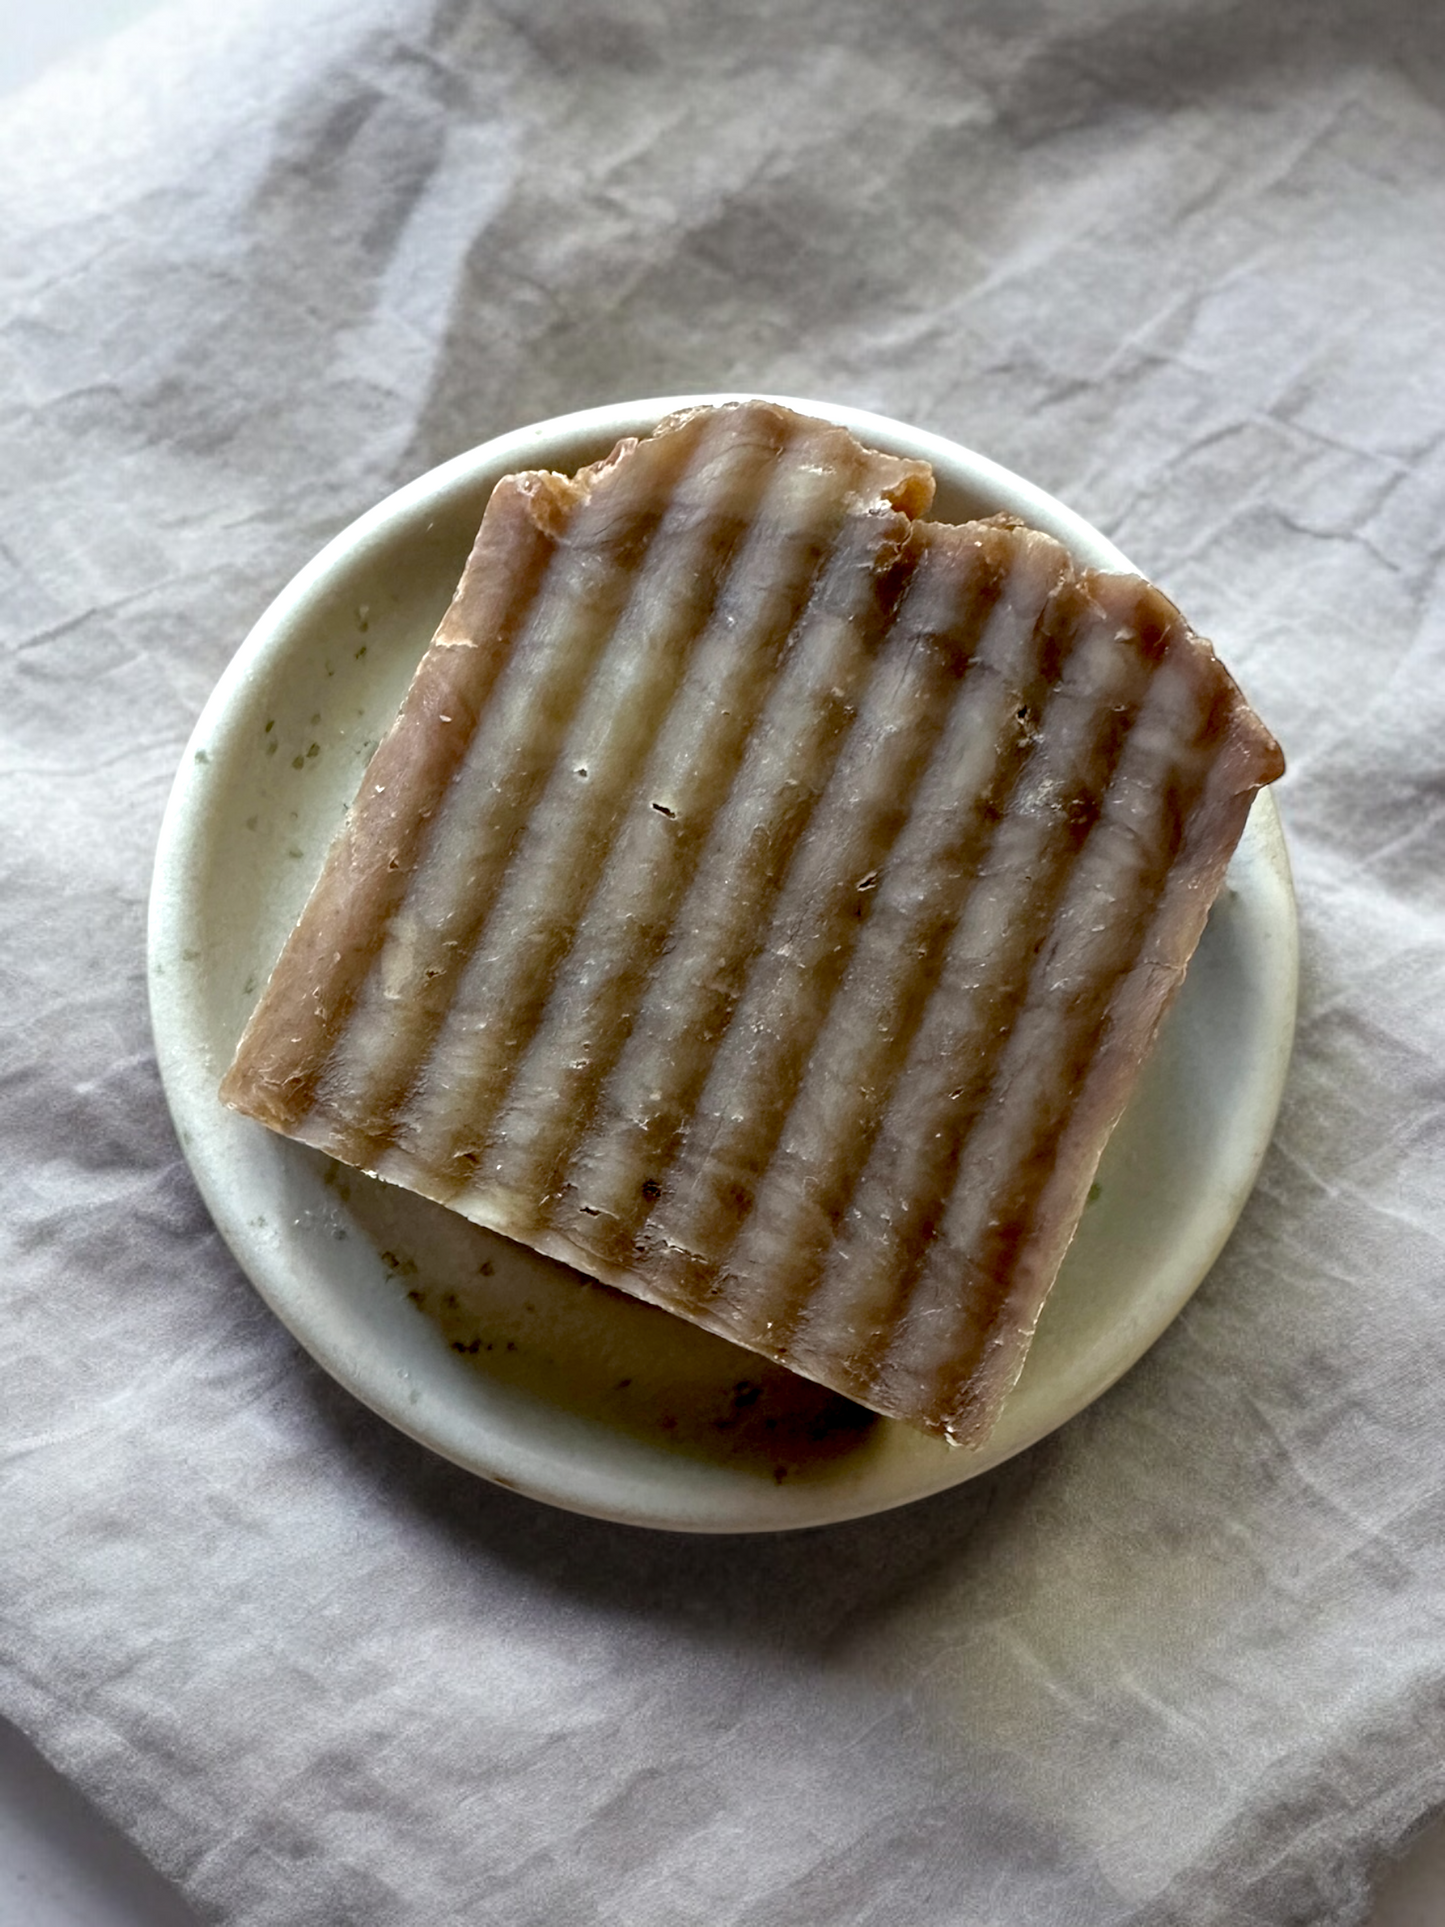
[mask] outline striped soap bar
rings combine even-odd
[[[953,526],[922,521],[933,492],[927,467],[864,449],[840,428],[760,402],[686,412],[579,475],[517,474],[494,490],[464,577],[243,1037],[222,1094],[238,1111],[737,1341],[882,1412],[963,1443],[985,1436],[1018,1372],[1107,1141],[1198,938],[1257,789],[1282,773],[1281,753],[1215,657],[1159,592],[1137,578],[1080,572],[1052,538],[1004,520]]]

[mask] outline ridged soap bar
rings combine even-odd
[[[687,412],[576,476],[515,474],[495,488],[463,579],[245,1032],[222,1095],[259,1121],[752,1348],[879,1411],[961,1442],[985,1436],[1018,1372],[1107,1141],[1196,944],[1256,791],[1284,768],[1279,750],[1204,640],[1142,579],[1078,571],[1055,540],[1009,521],[930,524],[928,468],[863,448],[841,428],[760,402]]]

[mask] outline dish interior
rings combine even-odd
[[[223,1235],[268,1303],[327,1370],[398,1427],[478,1473],[548,1501],[601,1516],[681,1530],[741,1531],[825,1523],[902,1503],[969,1478],[1028,1446],[1088,1404],[1137,1359],[1186,1303],[1234,1225],[1268,1143],[1288,1062],[1297,968],[1294,907],[1279,819],[1269,795],[1259,798],[1185,983],[1101,1166],[1092,1199],[1041,1322],[1023,1375],[985,1446],[958,1450],[874,1415],[654,1308],[593,1283],[425,1201],[335,1164],[224,1110],[215,1092],[252,1005],[317,875],[333,833],[452,593],[494,481],[518,467],[574,468],[649,427],[679,401],[591,411],[505,437],[422,478],[348,529],[281,594],[223,676],[188,747],[165,820],[152,899],[150,974],[158,1057],[183,1147]],[[1128,568],[1119,552],[1055,501],[965,450],[858,412],[793,402],[801,410],[835,416],[875,445],[931,459],[940,484],[933,515],[951,521],[1008,510],[1053,531],[1089,566]]]

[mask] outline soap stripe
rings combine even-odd
[[[460,1192],[476,1179],[490,1121],[507,1088],[513,1065],[539,1019],[636,778],[698,633],[705,627],[727,574],[750,548],[759,496],[791,473],[788,424],[768,421],[757,426],[717,417],[694,466],[683,476],[598,658],[591,680],[537,765],[537,792],[486,920],[468,937],[466,958],[432,1049],[448,1076],[419,1074],[397,1121],[398,1147]],[[574,648],[564,629],[553,645],[562,678]]]
[[[891,874],[897,840],[908,835],[919,785],[926,782],[951,713],[950,692],[966,674],[996,587],[997,559],[985,530],[960,568],[959,557],[920,556],[910,590],[891,629],[881,640],[846,744],[822,792],[702,1095],[650,1228],[715,1267],[725,1259],[757,1193],[816,1044],[833,1024],[848,1026],[849,966],[885,899],[876,881]],[[701,1288],[681,1292],[689,1304],[710,1299],[718,1282],[715,1268]],[[793,1238],[802,1230],[795,1212],[791,1227]]]
[[[998,1067],[1037,972],[1036,950],[1069,886],[1071,860],[1093,821],[1148,684],[1150,665],[1137,651],[1115,640],[1115,626],[1087,607],[1067,626],[1073,638],[1037,722],[1037,742],[951,938],[948,957],[908,1054],[798,1335],[800,1356],[831,1345],[830,1331],[862,1323],[875,1335],[873,1357],[886,1354],[908,1305],[908,1292],[967,1150],[971,1129],[995,1098]]]
[[[1040,1213],[1056,1169],[1069,1110],[1087,1104],[1111,1010],[1146,954],[1186,823],[1198,810],[1208,771],[1196,752],[1218,719],[1215,708],[1182,666],[1169,661],[1156,671],[1146,700],[1039,962],[1029,999],[999,1065],[993,1103],[985,1107],[963,1148],[957,1181],[941,1215],[938,1238],[920,1253],[910,1278],[900,1279],[897,1339],[884,1368],[924,1387],[924,1398],[945,1400],[961,1428],[986,1388],[980,1370],[1000,1320],[1036,1317],[1046,1283],[1031,1253],[1053,1243]],[[958,1289],[960,1253],[993,1285],[971,1302]],[[946,1338],[937,1355],[927,1356],[916,1341],[921,1328],[937,1324]],[[1125,892],[1137,909],[1120,924],[1107,910]],[[1054,1250],[1042,1263],[1049,1278],[1063,1251]],[[942,1360],[950,1346],[959,1360],[957,1372]]]
[[[846,493],[837,496],[838,539],[814,557],[804,610],[790,609],[786,628],[777,621],[779,593],[796,603],[802,575],[801,530],[794,516],[769,568],[782,573],[768,595],[749,588],[722,597],[633,797],[594,899],[576,935],[567,965],[494,1129],[488,1175],[510,1190],[528,1189],[547,1205],[559,1191],[568,1166],[584,1151],[607,1079],[632,1029],[646,1029],[664,1016],[651,980],[665,949],[677,940],[688,893],[719,812],[733,793],[755,719],[783,666],[785,647],[830,598],[836,578],[844,574],[873,594],[872,573],[881,547],[903,541],[908,525],[900,515],[844,516]],[[798,453],[836,461],[836,450],[819,448]],[[749,575],[751,561],[735,573]]]
[[[620,464],[597,483],[571,522],[528,623],[498,681],[465,760],[440,803],[421,857],[369,978],[350,1033],[328,1069],[323,1095],[361,1137],[366,1162],[379,1163],[446,1025],[464,974],[500,895],[573,713],[584,701],[633,594],[637,572],[672,517],[695,516],[711,487],[713,455],[726,430],[700,422],[682,434],[647,446],[660,451],[650,461]]]
[[[769,1328],[769,1344],[786,1345],[846,1215],[856,1179],[891,1111],[916,1033],[939,986],[951,939],[1039,741],[1037,722],[1068,641],[1070,610],[1079,600],[1055,545],[1024,546],[998,586],[976,650],[960,681],[939,694],[946,723],[902,834],[878,878],[878,906],[806,1068],[806,1077],[737,1244],[727,1258],[730,1303]],[[950,567],[957,571],[957,535],[939,544]],[[999,541],[1006,555],[1020,546]]]
[[[525,485],[507,477],[494,492],[494,506],[478,535],[466,575],[404,698],[400,712],[370,760],[362,786],[328,858],[304,916],[293,929],[272,976],[273,989],[257,1005],[220,1092],[225,1101],[281,1131],[298,1131],[313,1113],[327,1063],[355,1014],[370,970],[403,901],[434,815],[468,756],[476,727],[493,700],[496,682],[525,636],[534,604],[547,583],[576,497],[574,485],[557,478],[547,516],[538,518]],[[339,1155],[347,1155],[355,1137],[350,1116],[334,1112],[322,1127],[335,1131]]]
[[[745,758],[680,907],[671,939],[617,1066],[607,1080],[596,1131],[569,1168],[553,1216],[560,1225],[591,1217],[593,1240],[626,1257],[680,1144],[755,957],[766,938],[772,905],[786,887],[794,856],[845,735],[905,571],[897,570],[901,532],[895,517],[859,516],[805,619],[789,641],[784,665],[752,727]]]

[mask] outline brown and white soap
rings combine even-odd
[[[495,488],[460,586],[243,1037],[222,1094],[239,1111],[756,1350],[875,1409],[960,1442],[984,1437],[1019,1370],[1107,1141],[1201,932],[1257,789],[1282,773],[1281,753],[1213,653],[1158,591],[1138,578],[1081,572],[1051,537],[1006,521],[930,524],[928,468],[863,448],[839,427],[759,402],[685,413],[578,475],[516,474]]]

